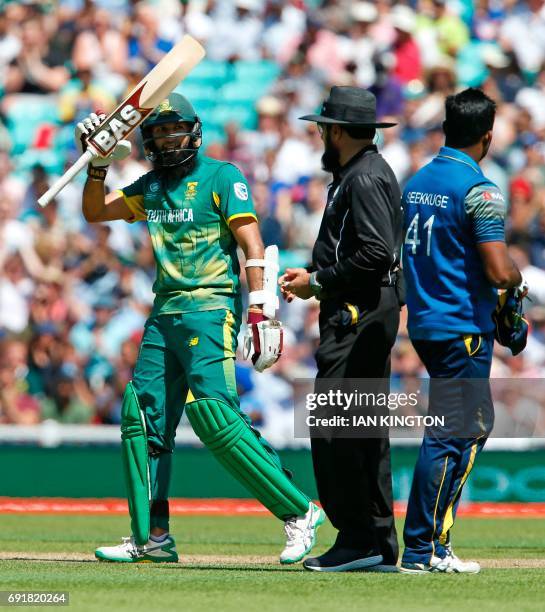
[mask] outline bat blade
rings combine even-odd
[[[95,156],[108,157],[113,151],[118,141],[124,139],[137,128],[161,101],[165,99],[205,56],[204,48],[191,36],[186,35],[176,44],[100,125],[97,129],[87,140],[88,148],[72,167],[53,184],[48,191],[39,198],[38,203],[42,206],[46,206],[87,164]]]
[[[134,130],[172,91],[203,58],[205,54],[203,47],[194,39],[187,35],[177,43],[119,105],[101,124],[93,134],[87,139],[87,143],[93,147],[100,156],[105,157],[111,154],[118,141],[124,138]]]

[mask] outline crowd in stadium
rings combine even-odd
[[[320,168],[322,143],[314,125],[296,119],[318,107],[332,83],[368,87],[376,94],[380,119],[393,118],[399,126],[379,134],[379,148],[402,184],[444,144],[441,123],[445,96],[467,86],[480,87],[498,103],[493,145],[482,169],[506,194],[509,208],[506,231],[511,253],[529,283],[531,301],[525,305],[532,329],[527,349],[516,358],[497,346],[493,377],[545,377],[545,2],[541,0],[412,0],[408,3],[301,0],[162,0],[134,2],[127,0],[3,1],[0,16],[0,423],[34,424],[50,417],[65,423],[119,423],[120,398],[134,366],[144,321],[152,303],[153,256],[145,224],[88,225],[81,216],[81,180],[69,185],[50,206],[40,210],[35,201],[76,154],[72,136],[75,123],[97,108],[109,110],[185,32],[197,37],[207,48],[206,70],[178,90],[190,98],[204,122],[204,154],[235,162],[249,179],[264,241],[280,246],[282,266],[307,264],[320,222],[329,178]],[[242,405],[257,424],[283,423],[290,427],[294,380],[315,375],[314,352],[318,339],[318,302],[297,300],[279,313],[287,328],[284,354],[273,369],[260,376],[239,359],[237,377]],[[402,324],[391,360],[394,378],[424,374]],[[110,190],[128,185],[150,167],[138,145],[129,159],[111,167],[106,181]]]

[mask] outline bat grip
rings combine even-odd
[[[93,150],[87,149],[69,169],[38,199],[38,204],[43,207],[53,200],[58,193],[80,172],[84,169],[91,160],[96,156]]]

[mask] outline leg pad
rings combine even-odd
[[[150,529],[150,488],[148,454],[148,446],[144,416],[140,408],[136,393],[131,382],[128,382],[123,399],[121,417],[121,440],[123,464],[128,492],[128,500],[132,531],[137,544],[142,545],[148,541]]]
[[[258,436],[245,421],[241,413],[223,401],[211,398],[202,398],[186,404],[186,414],[196,434],[207,448],[211,450],[221,464],[266,507],[277,517],[284,520],[292,516],[304,515],[308,510],[309,500],[293,483],[265,449],[259,440]]]

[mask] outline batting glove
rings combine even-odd
[[[246,360],[251,354],[251,360],[256,371],[261,372],[270,367],[280,358],[283,346],[283,330],[281,322],[269,319],[263,314],[261,310],[250,308],[247,314],[247,332],[244,341],[244,347],[243,356]]]
[[[526,346],[529,329],[528,323],[524,316],[522,302],[523,298],[521,292],[519,295],[519,288],[512,288],[505,291],[498,296],[497,304],[492,316],[495,326],[495,338],[501,345],[509,348],[514,356],[520,353]]]
[[[86,138],[92,134],[106,117],[106,114],[99,111],[92,113],[76,125],[75,132],[75,141],[80,155],[84,153],[87,148]],[[131,143],[127,140],[120,140],[117,144],[111,155],[105,158],[98,156],[93,158],[90,164],[94,167],[100,168],[108,166],[112,160],[121,160],[126,158],[131,152]]]

